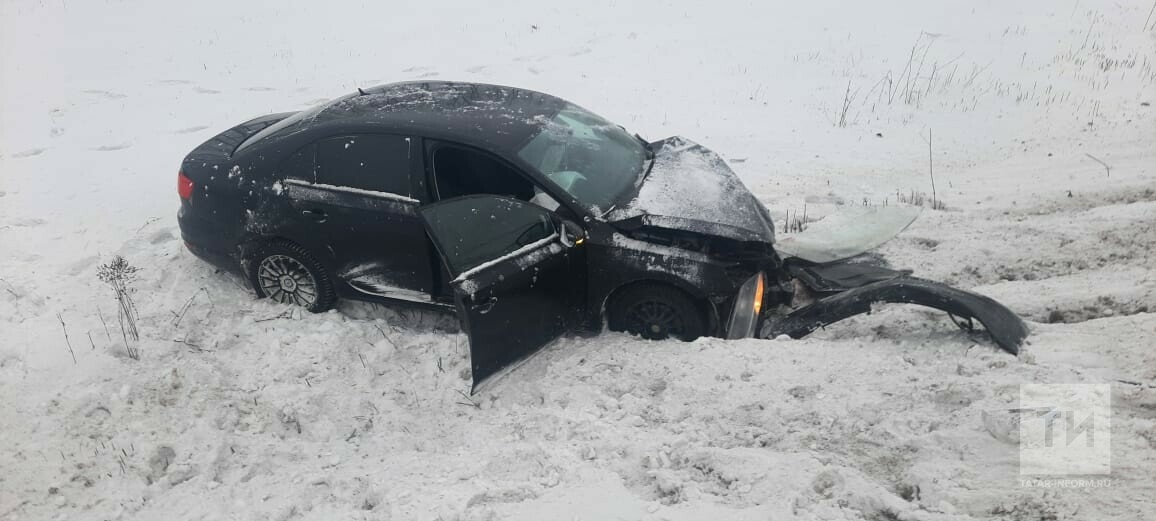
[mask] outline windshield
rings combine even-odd
[[[583,205],[593,209],[597,215],[609,209],[620,196],[637,182],[643,174],[647,151],[642,142],[618,126],[575,105],[568,104],[545,125],[542,131],[527,143],[518,153],[522,159],[538,169],[548,179]]]

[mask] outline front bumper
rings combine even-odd
[[[988,297],[935,282],[901,274],[893,277],[868,283],[827,296],[766,323],[760,336],[764,338],[773,338],[781,334],[800,338],[820,328],[858,314],[869,313],[874,303],[900,303],[921,305],[944,311],[955,317],[966,319],[970,331],[972,318],[979,322],[999,347],[1012,354],[1017,354],[1029,333],[1029,329],[1019,316],[998,302]]]

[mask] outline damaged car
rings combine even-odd
[[[989,298],[877,266],[847,261],[901,232],[919,213],[911,208],[865,209],[863,214],[776,242],[771,215],[718,154],[681,136],[651,142],[575,104],[550,95],[513,87],[453,82],[410,82],[368,88],[303,111],[263,116],[231,128],[200,145],[185,157],[178,175],[179,223],[185,246],[196,255],[245,276],[258,296],[320,312],[344,298],[433,307],[455,311],[469,339],[474,386],[531,355],[568,330],[622,330],[648,339],[803,335],[844,318],[869,311],[876,302],[914,303],[940,309],[969,322],[979,321],[999,346],[1015,354],[1028,332],[1013,312]]]

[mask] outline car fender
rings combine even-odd
[[[733,282],[727,278],[723,265],[681,256],[663,255],[659,253],[608,246],[593,246],[589,256],[589,291],[588,298],[589,322],[593,325],[599,325],[609,299],[616,291],[633,284],[648,282],[666,284],[687,293],[690,297],[704,306],[711,329],[715,330],[719,321],[718,303],[714,297],[731,291]],[[718,288],[716,292],[709,291],[705,288]]]
[[[602,292],[598,299],[593,301],[590,309],[596,311],[593,319],[595,324],[600,324],[611,298],[626,288],[639,284],[662,284],[680,290],[689,296],[699,305],[707,318],[708,330],[718,335],[718,328],[721,323],[719,305],[699,288],[676,276],[668,274],[654,274],[646,277],[640,277],[625,281],[618,285]]]

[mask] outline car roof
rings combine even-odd
[[[270,137],[281,137],[323,126],[339,130],[394,132],[450,140],[498,152],[512,151],[534,136],[568,103],[564,100],[544,93],[512,87],[484,84],[442,81],[397,83],[362,89],[357,92],[331,101],[315,109],[303,111],[301,117],[291,118],[290,124],[279,126]]]

